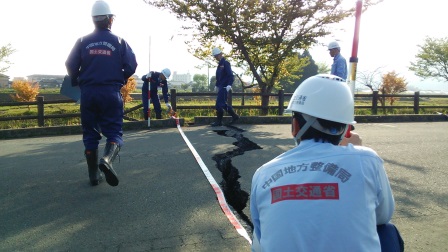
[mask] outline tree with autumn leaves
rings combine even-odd
[[[392,71],[387,73],[382,76],[382,83],[380,87],[379,86],[379,91],[383,94],[392,94],[390,95],[398,94],[402,92],[406,91],[407,83],[405,79],[405,78],[399,76],[395,71]],[[386,101],[389,101],[389,104],[392,106],[394,102],[399,100],[399,98],[397,97],[387,97],[381,98],[380,96],[379,100],[384,107]]]
[[[39,84],[37,83],[33,83],[29,81],[21,80],[17,80],[19,81],[14,81],[12,84],[12,88],[14,89],[16,93],[14,95],[10,95],[13,100],[20,102],[31,102],[36,100],[36,97],[39,93]]]
[[[36,100],[36,97],[39,93],[39,84],[37,83],[33,83],[29,81],[21,80],[17,80],[19,81],[14,81],[12,84],[12,88],[14,89],[16,93],[14,95],[10,95],[13,100],[20,102],[31,102]],[[30,109],[29,105],[28,104],[28,109]]]
[[[134,77],[130,77],[127,81],[127,83],[120,89],[123,99],[123,103],[126,104],[126,102],[131,102],[133,99],[130,94],[136,89],[137,82]]]

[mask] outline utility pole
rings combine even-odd
[[[150,67],[151,57],[151,36],[149,36],[149,42],[148,46],[149,46],[148,63],[148,69],[149,67],[148,72],[152,71],[151,70],[151,65]]]

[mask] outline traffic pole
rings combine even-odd
[[[360,21],[362,10],[362,0],[357,0],[356,5],[355,20],[354,39],[353,37],[352,51],[350,59],[350,70],[349,83],[348,83],[353,96],[354,98],[355,91],[356,79],[356,75],[358,59],[357,55],[358,53],[359,37]],[[347,129],[346,137],[350,137],[351,126]]]
[[[148,103],[147,118],[148,116],[147,124],[150,129],[150,123],[151,117],[150,119],[151,109],[150,110],[151,102],[151,96],[150,89],[151,85],[150,78],[152,76],[146,76],[147,79],[149,79],[148,82]],[[149,45],[148,63],[148,74],[150,74],[151,70],[150,64],[151,56],[151,36],[149,36],[149,42],[148,47]]]

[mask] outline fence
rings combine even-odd
[[[355,109],[370,109],[372,115],[377,115],[379,109],[413,109],[414,114],[419,114],[421,109],[437,108],[440,109],[448,109],[448,105],[434,106],[424,106],[419,104],[422,98],[448,98],[448,95],[421,95],[418,91],[411,95],[404,95],[400,94],[388,95],[379,94],[377,90],[371,94],[355,94],[355,99],[371,99],[371,105],[367,106],[355,105]],[[286,104],[286,98],[290,98],[293,94],[289,93],[284,93],[282,89],[277,93],[266,94],[254,93],[235,93],[229,92],[228,99],[228,103],[236,109],[277,109],[277,115],[283,115]],[[44,127],[46,119],[59,118],[65,118],[80,117],[80,113],[65,114],[49,115],[45,115],[45,105],[53,104],[74,103],[72,99],[44,101],[44,96],[39,96],[35,102],[4,102],[0,103],[0,107],[9,106],[14,106],[33,105],[37,106],[37,115],[0,117],[0,121],[29,120],[37,120],[39,127]],[[214,105],[184,105],[178,104],[180,97],[210,97],[214,99],[217,95],[214,93],[178,93],[175,89],[171,89],[171,105],[175,111],[180,111],[184,109],[214,109]],[[242,97],[242,101],[249,96],[255,97],[268,96],[277,98],[277,105],[260,106],[260,105],[233,105],[233,97]],[[394,106],[377,104],[379,100],[389,98],[387,97],[406,98],[412,98],[413,105],[400,105]],[[137,121],[139,120],[126,115],[143,107],[141,104],[124,111],[124,119],[132,121]],[[137,100],[141,99],[141,95],[133,94],[133,98]]]
[[[251,93],[234,93],[231,91],[228,93],[227,102],[230,105],[235,109],[268,109],[272,108],[274,109],[278,109],[278,115],[283,115],[285,107],[285,97],[290,97],[293,95],[290,93],[285,93],[281,89],[277,94],[273,93],[269,94]],[[215,93],[177,93],[177,89],[171,89],[171,104],[174,111],[185,109],[213,109],[216,107],[213,105],[177,105],[178,97],[212,97],[213,99],[217,98]],[[249,96],[256,97],[277,97],[278,103],[276,106],[270,105],[265,106],[257,105],[234,105],[233,101],[233,97],[241,97],[244,104],[244,97],[251,97]]]

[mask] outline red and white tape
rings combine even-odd
[[[247,232],[244,228],[230,209],[228,204],[225,199],[223,192],[216,181],[203,161],[197,152],[184,133],[179,123],[179,119],[173,116],[171,117],[176,120],[176,124],[179,131],[184,140],[195,158],[202,170],[207,179],[215,192],[216,195],[221,208],[226,216],[230,222],[235,228],[239,234],[252,244],[252,241]]]

